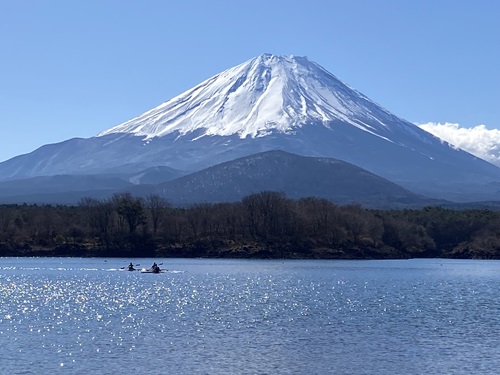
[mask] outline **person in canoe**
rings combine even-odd
[[[133,263],[131,262],[128,266],[128,270],[130,271],[134,271],[135,269]]]

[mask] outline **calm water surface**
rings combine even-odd
[[[499,374],[500,363],[500,261],[407,260],[389,261],[271,261],[159,259],[170,272],[159,274],[145,274],[121,270],[131,259],[25,258],[0,258],[0,374],[109,374],[144,371],[148,374],[475,374]],[[144,267],[149,267],[154,259],[134,259]]]

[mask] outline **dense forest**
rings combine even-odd
[[[280,193],[267,191],[246,196],[239,203],[199,204],[185,208],[174,207],[158,195],[151,195],[143,199],[127,194],[117,194],[106,200],[82,199],[77,206],[47,205],[0,205],[0,256],[159,257],[290,258],[357,259],[375,259],[430,257],[500,259],[500,212],[489,210],[455,210],[433,207],[411,210],[374,210],[355,205],[339,206],[325,199],[311,198],[292,200]]]

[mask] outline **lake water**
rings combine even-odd
[[[322,261],[204,260],[200,259],[157,259],[169,272],[158,274],[120,271],[131,259],[67,258],[0,258],[0,374],[112,374],[144,371],[148,374],[334,374],[498,374],[500,367],[500,262],[468,260]],[[142,267],[149,267],[154,259],[132,259]]]

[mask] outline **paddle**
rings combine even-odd
[[[161,265],[163,265],[163,261],[162,263],[159,263],[158,266]],[[168,271],[165,269],[161,269],[161,271]]]

